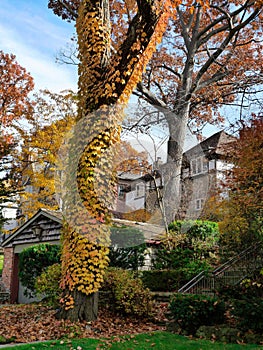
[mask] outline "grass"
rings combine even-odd
[[[3,254],[0,254],[0,276],[2,273],[3,265],[3,261],[4,257]]]
[[[249,344],[251,345],[226,344],[213,342],[204,340],[195,340],[167,332],[157,332],[149,334],[142,334],[135,336],[130,336],[118,338],[112,341],[99,340],[93,339],[79,339],[60,341],[52,341],[40,343],[34,343],[14,346],[5,348],[6,350],[10,349],[27,350],[53,349],[57,350],[93,350],[100,349],[123,350],[145,350],[149,349],[162,350],[237,350],[245,349],[248,350],[252,349],[257,350],[263,350],[262,346]]]

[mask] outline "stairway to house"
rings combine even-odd
[[[10,298],[10,296],[9,292],[7,292],[3,284],[1,277],[0,278],[0,304],[3,304],[8,302]]]
[[[244,279],[249,276],[258,269],[263,267],[263,246],[262,242],[257,242],[246,249],[232,258],[222,265],[211,272],[203,271],[196,276],[186,284],[178,290],[179,293],[200,294],[214,295],[215,292],[219,287],[227,285],[235,285],[239,283]]]

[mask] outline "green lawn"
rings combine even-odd
[[[135,336],[117,339],[119,341],[111,342],[101,340],[89,339],[83,339],[67,341],[58,341],[21,345],[4,348],[7,349],[32,350],[47,349],[70,350],[93,350],[100,349],[123,350],[131,350],[135,349],[140,350],[152,349],[161,350],[221,350],[228,350],[255,349],[262,350],[263,347],[258,345],[246,345],[215,343],[203,340],[192,340],[185,337],[166,332],[156,332],[151,334],[142,334]]]

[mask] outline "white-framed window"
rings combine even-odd
[[[135,195],[136,197],[140,197],[144,196],[144,184],[142,183],[138,183],[140,184],[136,184],[136,190]]]
[[[125,190],[125,185],[119,185],[118,188],[118,197],[120,198],[124,198],[125,193],[124,188]]]
[[[195,175],[207,172],[208,170],[208,160],[203,156],[191,160],[191,171],[192,175]]]
[[[200,198],[201,199],[196,199],[196,210],[200,210],[203,209],[204,205],[204,199]]]

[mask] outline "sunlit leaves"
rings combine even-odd
[[[35,96],[34,114],[31,123],[31,133],[25,134],[21,150],[14,155],[13,173],[20,174],[21,210],[24,216],[31,217],[39,208],[58,209],[58,203],[55,196],[56,191],[55,186],[54,174],[58,167],[63,165],[58,163],[57,158],[57,154],[66,134],[73,126],[75,118],[76,108],[74,100],[74,94],[68,91],[60,94],[53,94],[47,90]]]
[[[30,118],[32,111],[32,104],[28,96],[28,95],[32,90],[34,86],[33,79],[25,69],[18,64],[14,55],[10,54],[6,54],[2,51],[0,51],[0,129],[1,133],[0,140],[0,155],[8,145],[14,141],[13,134],[16,128],[18,120]]]

